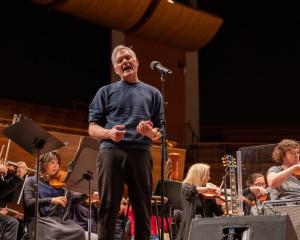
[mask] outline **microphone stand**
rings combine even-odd
[[[164,240],[164,192],[164,162],[167,161],[167,142],[166,125],[165,108],[166,104],[165,99],[165,84],[164,86],[165,80],[165,73],[162,71],[160,71],[161,77],[160,75],[161,85],[161,92],[163,100],[163,117],[161,126],[161,130],[160,130],[162,135],[161,138],[161,225],[160,240]]]

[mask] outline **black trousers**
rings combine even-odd
[[[18,235],[19,222],[18,221],[16,218],[10,216],[2,215],[0,213],[0,235],[2,235],[2,236],[1,240],[16,240]]]
[[[99,192],[101,201],[99,210],[98,233],[98,240],[113,240],[114,238],[116,220],[124,190],[124,183],[128,184],[128,193],[135,217],[135,240],[150,240],[151,224],[151,207],[152,185],[152,168],[153,164],[151,152],[146,150],[141,150],[126,148],[105,148],[100,150],[97,166],[99,179]]]

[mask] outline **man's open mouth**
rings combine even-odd
[[[132,66],[129,64],[125,64],[127,65],[123,65],[122,68],[123,72],[129,71],[132,70]]]

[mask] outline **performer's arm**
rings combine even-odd
[[[274,188],[281,186],[282,183],[286,180],[295,172],[299,171],[300,167],[300,165],[294,165],[288,168],[287,168],[280,172],[269,172],[267,176],[267,180],[268,184],[269,187]]]
[[[126,131],[122,130],[126,127],[123,125],[116,125],[112,128],[110,129],[106,129],[99,125],[93,122],[89,124],[89,130],[88,128],[89,135],[96,138],[100,140],[106,139],[110,139],[115,142],[121,141],[123,139],[126,132]]]

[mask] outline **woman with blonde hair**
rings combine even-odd
[[[212,183],[209,183],[210,177],[210,166],[201,162],[196,164],[192,165],[188,171],[187,175],[183,182],[181,192],[181,199],[183,211],[183,215],[178,235],[177,240],[188,239],[189,231],[192,219],[196,217],[201,217],[203,218],[217,216],[224,214],[221,208],[221,202],[216,200],[215,198],[207,198],[206,195],[220,195],[220,189]]]

